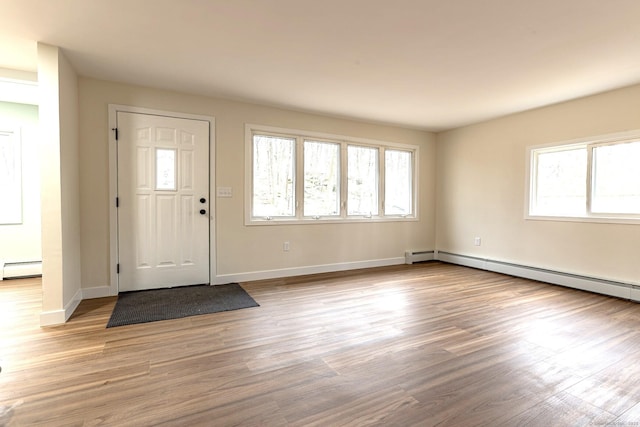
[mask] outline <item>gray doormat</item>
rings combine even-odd
[[[237,283],[222,285],[200,285],[171,288],[120,293],[111,317],[106,328],[126,325],[172,319],[259,306],[253,298]]]

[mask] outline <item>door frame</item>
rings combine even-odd
[[[211,217],[210,221],[209,250],[209,271],[210,283],[214,283],[216,275],[216,250],[217,246],[216,235],[216,214],[215,159],[215,118],[211,116],[199,115],[116,104],[108,104],[108,118],[109,194],[109,273],[110,278],[109,285],[109,295],[114,296],[118,295],[119,289],[119,279],[117,271],[118,257],[118,223],[116,202],[118,183],[117,154],[117,147],[114,130],[117,124],[117,112],[134,113],[205,121],[209,123],[209,210]]]

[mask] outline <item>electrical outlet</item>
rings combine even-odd
[[[475,237],[474,240],[474,245],[477,246],[481,246],[481,238],[479,237]]]
[[[284,252],[290,251],[290,243],[289,241],[285,241],[283,244],[283,251],[286,251]]]

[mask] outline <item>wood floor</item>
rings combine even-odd
[[[83,301],[67,325],[43,329],[38,326],[41,296],[39,279],[0,281],[0,406],[16,406],[3,418],[7,425],[86,426],[110,425],[251,426],[364,425],[417,426],[515,426],[640,425],[640,304],[493,273],[434,262],[361,271],[241,284],[262,307],[154,323],[105,329],[116,298]]]

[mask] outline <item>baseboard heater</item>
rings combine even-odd
[[[530,279],[553,284],[631,300],[640,301],[640,286],[616,281],[556,271],[523,265],[453,253],[438,251],[435,256],[437,260],[454,264]]]
[[[0,280],[14,278],[33,277],[42,275],[42,262],[40,261],[17,262],[13,263],[4,263],[0,260]]]
[[[419,262],[434,260],[434,251],[422,250],[409,250],[405,252],[405,264],[411,264]]]

